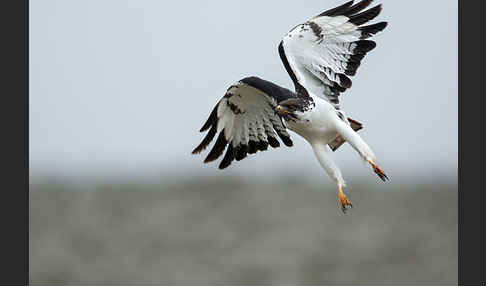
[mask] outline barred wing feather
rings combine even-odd
[[[259,151],[267,150],[269,145],[274,148],[280,147],[277,137],[281,139],[286,146],[293,146],[292,141],[281,119],[274,110],[279,102],[291,98],[296,95],[292,91],[282,88],[274,84],[255,77],[249,77],[238,82],[230,87],[222,99],[218,102],[200,131],[208,131],[207,135],[199,145],[193,150],[193,154],[199,153],[205,149],[218,133],[216,142],[204,161],[205,163],[213,161],[220,157],[226,148],[226,152],[219,166],[220,170],[228,167],[233,160],[242,160],[249,154],[253,154]]]
[[[353,6],[353,0],[331,10],[326,11],[304,23],[297,26],[285,35],[279,47],[279,53],[289,74],[294,82],[297,91],[304,89],[331,102],[335,107],[339,108],[338,96],[353,84],[348,76],[354,76],[363,59],[367,53],[376,47],[376,42],[366,39],[386,28],[387,22],[382,22],[365,26],[361,25],[375,18],[381,12],[381,4],[362,12],[360,12],[371,4],[372,0],[363,0]]]

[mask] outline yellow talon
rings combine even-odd
[[[384,181],[389,180],[389,179],[385,173],[378,165],[374,164],[374,162],[370,160],[369,161],[369,162],[373,168],[374,172]]]
[[[345,212],[346,214],[347,209],[352,208],[353,206],[350,201],[344,193],[341,186],[338,186],[338,199],[340,207],[344,214]]]

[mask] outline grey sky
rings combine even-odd
[[[83,174],[154,174],[169,173],[218,174],[217,163],[202,165],[203,156],[193,156],[189,153],[203,137],[198,131],[217,101],[231,84],[246,76],[255,75],[289,88],[293,86],[278,56],[277,46],[281,38],[289,29],[315,15],[346,1],[178,1],[122,0],[113,1],[31,0],[30,5],[30,165],[32,174],[53,173],[70,175]],[[409,175],[426,176],[431,173],[454,171],[457,167],[457,1],[389,1],[383,0],[383,10],[377,21],[389,21],[389,27],[373,38],[379,46],[365,58],[353,81],[353,86],[341,98],[343,110],[351,117],[365,123],[360,133],[373,149],[382,167],[395,179]],[[327,176],[319,166],[309,145],[293,133],[294,147],[268,151],[235,163],[224,173],[246,175],[297,170],[323,177]],[[353,174],[369,175],[353,149],[347,144],[333,156],[348,181]]]

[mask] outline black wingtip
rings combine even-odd
[[[357,45],[355,49],[352,51],[356,54],[365,54],[370,51],[376,48],[376,42],[369,40],[360,40],[355,42]]]
[[[293,145],[293,141],[289,138],[291,137],[281,136],[281,138],[283,142],[287,147],[292,147]]]
[[[351,87],[352,86],[352,82],[346,75],[342,74],[338,74],[339,80],[340,81],[339,85],[344,88],[346,89]]]
[[[225,130],[221,131],[216,142],[215,143],[212,149],[206,158],[205,157],[204,163],[207,163],[216,160],[223,152],[227,144],[227,141],[224,135],[224,131]]]
[[[203,132],[210,128],[213,125],[217,123],[217,110],[219,103],[213,108],[213,109],[209,116],[207,120],[204,124],[199,131],[199,132]]]
[[[268,141],[269,145],[273,148],[277,148],[281,146],[280,145],[279,141],[275,138],[271,136],[268,136]]]
[[[239,161],[245,158],[246,158],[248,151],[248,146],[249,145],[243,144],[240,145],[235,147],[234,152],[234,156],[237,162],[238,161]]]
[[[363,26],[358,29],[359,30],[361,31],[361,39],[365,39],[370,37],[382,31],[387,27],[388,23],[386,22],[380,22],[378,23],[366,26]]]
[[[337,7],[327,10],[323,12],[317,16],[315,17],[326,16],[335,16],[344,14],[351,6],[354,2],[355,1],[349,1]]]
[[[227,148],[226,153],[223,159],[220,163],[218,167],[220,169],[224,169],[228,167],[232,162],[234,160],[234,156],[233,145],[230,143]]]
[[[374,0],[363,0],[359,2],[355,4],[354,5],[354,1],[349,1],[337,7],[327,10],[316,16],[316,17],[325,16],[337,16],[341,15],[349,17],[357,16],[355,15],[366,16],[370,14],[366,14],[368,11],[373,9],[373,8],[363,12],[360,14],[356,14],[367,8],[373,1]],[[375,13],[375,11],[371,11],[370,15],[374,13]],[[376,8],[377,11],[381,8]]]
[[[198,154],[204,150],[209,144],[213,139],[217,131],[216,124],[212,124],[211,128],[200,144],[192,151],[192,154]]]
[[[267,150],[269,145],[268,142],[264,141],[259,141],[257,146],[258,150],[263,151]]]
[[[350,7],[349,8],[343,15],[349,17],[363,10],[369,6],[373,1],[374,0],[363,0]]]
[[[248,154],[253,154],[257,153],[258,149],[258,142],[253,140],[249,140],[248,147]]]
[[[353,15],[349,17],[349,22],[354,24],[358,26],[363,24],[373,19],[379,15],[382,9],[382,4],[378,4],[380,5],[374,6],[374,7],[362,12],[358,14]]]

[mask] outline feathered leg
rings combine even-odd
[[[375,164],[376,158],[374,154],[371,149],[357,133],[357,132],[353,130],[350,126],[341,120],[336,120],[336,126],[337,132],[349,142],[352,147],[359,153],[361,157],[373,167],[373,171],[385,182],[388,178],[384,172],[379,166]]]
[[[339,169],[329,155],[329,151],[326,144],[317,143],[312,145],[313,149],[316,156],[320,164],[328,174],[336,183],[338,186],[338,199],[339,205],[342,211],[346,214],[347,209],[352,208],[352,205],[350,201],[344,193],[342,189],[345,185],[342,175]]]

